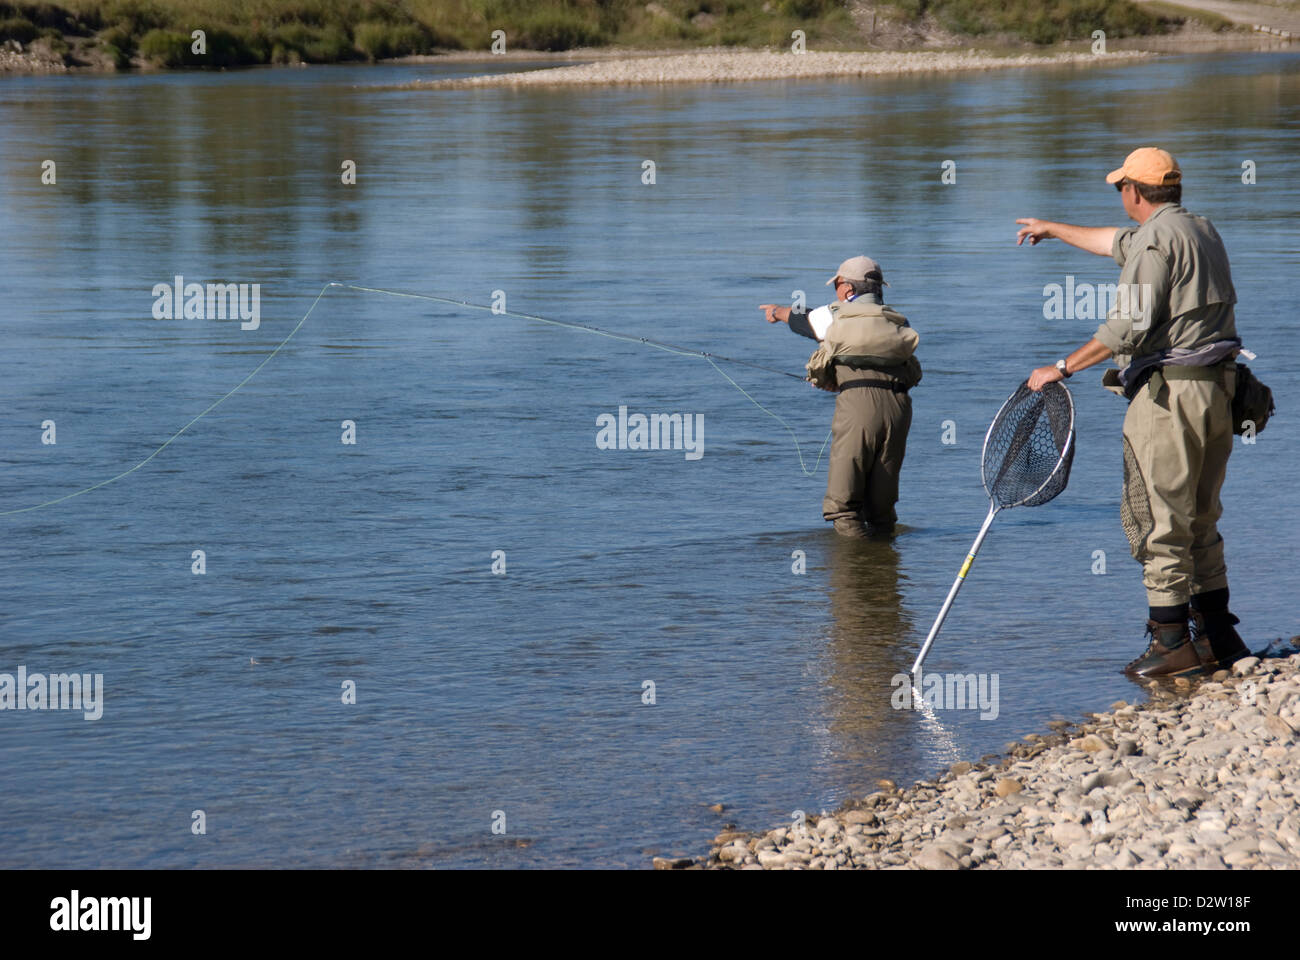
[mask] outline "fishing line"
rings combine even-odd
[[[305,323],[327,292],[335,287],[396,297],[443,303],[591,333],[626,342],[639,343],[674,354],[703,358],[735,388],[761,410],[779,422],[790,434],[794,441],[801,470],[805,476],[812,476],[817,470],[831,435],[829,431],[812,470],[808,470],[795,432],[785,420],[758,402],[718,366],[716,361],[731,363],[802,380],[799,376],[777,368],[697,350],[649,338],[620,333],[585,324],[520,313],[466,301],[331,281],[324,286],[304,315],[266,357],[232,389],[209,405],[138,463],[116,475],[78,491],[27,507],[0,511],[0,517],[25,513],[52,506],[97,490],[126,477],[145,466],[195,424],[240,390],[287,345]]]

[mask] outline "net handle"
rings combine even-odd
[[[933,624],[912,666],[911,672],[913,687],[917,683],[922,663],[927,655],[954,602],[961,587],[964,583],[979,550],[996,516],[1002,508],[995,501],[991,501],[989,511],[979,532],[968,553],[936,619]]]

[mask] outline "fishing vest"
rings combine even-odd
[[[832,321],[820,345],[806,365],[807,380],[822,389],[835,392],[839,389],[835,371],[836,364],[854,369],[879,371],[901,382],[906,389],[914,386],[921,381],[921,367],[914,354],[920,336],[909,326],[906,317],[891,307],[863,299],[849,302],[837,302],[829,306]]]

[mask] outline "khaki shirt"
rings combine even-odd
[[[1142,225],[1116,230],[1111,254],[1121,269],[1114,306],[1094,336],[1114,353],[1118,366],[1126,366],[1133,357],[1153,354],[1171,348],[1191,348],[1236,336],[1233,305],[1236,301],[1227,254],[1220,236],[1208,219],[1190,213],[1180,205],[1171,203],[1160,205]]]

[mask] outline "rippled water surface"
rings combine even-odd
[[[7,79],[0,83],[0,513],[71,494],[130,469],[248,375],[289,334],[329,280],[487,304],[501,290],[510,310],[629,332],[799,372],[811,345],[763,322],[755,305],[803,290],[815,304],[839,260],[866,251],[884,263],[892,301],[921,332],[925,380],[917,390],[896,541],[858,546],[837,540],[820,518],[825,462],[815,467],[834,399],[784,376],[721,364],[747,397],[705,361],[509,316],[334,287],[271,362],[140,469],[96,491],[0,520],[0,671],[103,673],[104,715],[0,712],[0,864],[7,866],[647,866],[650,852],[701,853],[723,821],[755,829],[862,794],[882,775],[903,781],[991,751],[1046,722],[1142,694],[1117,672],[1139,649],[1145,599],[1118,520],[1122,401],[1100,389],[1095,371],[1074,379],[1079,448],[1069,489],[1050,505],[1001,515],[927,665],[933,671],[998,674],[998,716],[946,710],[935,720],[890,708],[891,676],[909,665],[987,508],[979,477],[980,439],[995,410],[1026,374],[1088,338],[1095,321],[1043,319],[1043,284],[1114,281],[1115,264],[1057,245],[1014,247],[1017,215],[1119,224],[1123,209],[1101,178],[1134,146],[1160,142],[1182,161],[1188,207],[1214,219],[1232,255],[1240,328],[1283,412],[1254,446],[1237,446],[1228,475],[1224,523],[1235,603],[1252,643],[1296,633],[1289,560],[1297,541],[1295,315],[1300,187],[1300,56],[1165,58],[1142,66],[823,82],[569,90],[402,90],[396,82],[468,72],[472,66],[283,69],[209,74]],[[261,327],[220,319],[154,319],[152,288],[182,274],[188,281],[261,283]],[[629,412],[703,414],[705,455],[596,449],[597,417]],[[56,161],[57,184],[41,184],[42,160]],[[940,184],[943,161],[956,161],[957,184]],[[343,420],[355,421],[356,445],[340,443]],[[57,444],[41,444],[43,421],[55,420]],[[191,834],[193,811],[205,811],[207,835]],[[345,160],[356,161],[357,184],[340,183]]]

